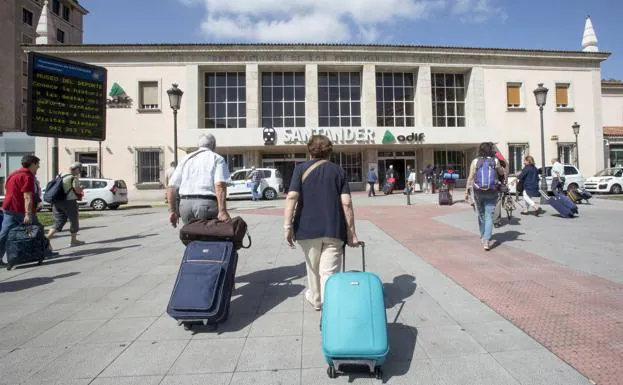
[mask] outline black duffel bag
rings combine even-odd
[[[250,248],[252,243],[247,224],[241,217],[234,217],[229,220],[224,222],[217,219],[203,220],[194,220],[183,226],[180,230],[180,240],[186,245],[193,241],[231,241],[236,249],[245,248]],[[245,236],[248,240],[248,245],[244,245]]]

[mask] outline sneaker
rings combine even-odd
[[[483,246],[484,250],[489,251],[490,249],[490,241],[483,241]]]
[[[71,241],[70,243],[70,247],[75,247],[85,245],[85,243],[84,241],[74,240],[76,241]]]

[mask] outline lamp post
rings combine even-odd
[[[541,135],[541,165],[542,163],[541,171],[541,188],[543,192],[547,192],[547,185],[545,171],[545,138],[544,131],[543,108],[546,103],[546,101],[548,90],[547,88],[543,86],[543,83],[539,83],[537,89],[534,90],[535,99],[540,111]]]
[[[176,165],[178,164],[177,145],[177,112],[180,108],[183,91],[178,88],[178,84],[173,83],[171,88],[167,91],[170,103],[170,107],[172,108],[174,116],[174,161]]]
[[[579,153],[578,142],[578,138],[580,127],[580,126],[577,122],[573,122],[575,123],[572,125],[573,132],[575,136],[575,142],[576,162],[576,166],[579,170]]]

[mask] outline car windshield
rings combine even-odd
[[[597,177],[604,177],[621,176],[623,169],[605,169],[594,175]]]

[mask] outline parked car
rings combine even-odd
[[[80,182],[84,192],[82,199],[78,203],[79,207],[90,207],[98,211],[108,208],[112,210],[118,209],[120,206],[128,203],[127,185],[123,180],[88,178],[81,178]],[[51,209],[51,205],[47,202],[43,202],[43,208]]]
[[[271,168],[258,168],[256,169],[263,173],[263,178],[260,184],[259,191],[260,195],[263,199],[270,200],[276,199],[279,193],[283,193],[284,189],[282,176],[279,170]],[[251,170],[252,169],[241,169],[232,173],[230,178],[228,181],[227,198],[247,198],[252,197],[252,183],[248,176]]]
[[[580,172],[575,166],[571,165],[564,165],[565,178],[565,182],[564,189],[568,191],[570,189],[577,189],[583,187],[585,184],[583,176]],[[508,185],[510,193],[514,194],[516,191],[516,176],[512,175],[508,177]],[[546,175],[547,191],[551,193],[551,184],[552,180],[551,171],[552,166],[546,166]],[[539,175],[541,172],[541,168],[539,168]],[[539,178],[539,184],[540,182],[541,178]]]
[[[596,192],[617,194],[621,194],[623,191],[623,167],[618,167],[614,168],[609,168],[601,171],[586,180],[585,185],[586,190],[590,192]]]
[[[584,178],[578,168],[574,166],[569,164],[564,164],[564,171],[565,183],[563,189],[566,191],[571,190],[575,190],[584,187]],[[551,193],[551,187],[552,179],[551,172],[552,166],[545,166],[546,174],[547,191]],[[541,168],[539,168],[539,174],[541,174]]]

